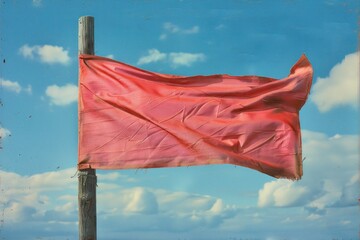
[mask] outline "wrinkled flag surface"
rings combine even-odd
[[[78,169],[121,169],[189,166],[211,164],[234,164],[254,169],[277,178],[301,179],[302,173],[302,156],[299,111],[306,101],[312,82],[312,66],[304,54],[292,68],[289,76],[279,79],[255,76],[241,76],[219,75],[183,77],[146,71],[111,59],[90,55],[79,55],[80,68],[79,87],[79,146]]]

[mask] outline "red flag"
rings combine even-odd
[[[293,67],[288,77],[280,79],[252,76],[241,76],[219,75],[186,77],[162,74],[142,70],[111,59],[89,55],[80,55],[79,112],[79,146],[78,169],[113,169],[172,167],[212,164],[233,164],[255,169],[272,176],[294,179],[300,179],[302,175],[302,156],[300,126],[298,113],[305,102],[309,93],[312,81],[312,66],[304,54]]]

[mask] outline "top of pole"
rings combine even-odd
[[[85,54],[94,55],[94,17],[92,16],[83,16],[79,18],[79,25],[78,30],[79,28],[78,37],[78,46],[79,54]]]

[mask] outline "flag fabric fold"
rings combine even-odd
[[[219,75],[184,77],[150,72],[110,59],[92,55],[79,55],[80,68],[79,85],[79,144],[78,169],[127,169],[190,166],[212,164],[234,164],[254,169],[277,178],[301,179],[302,173],[302,155],[299,111],[306,101],[311,88],[313,69],[307,58],[304,54],[292,68],[289,76],[279,79],[255,76],[241,76]]]

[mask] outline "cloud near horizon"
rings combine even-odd
[[[201,53],[195,53],[177,52],[163,53],[161,52],[157,49],[149,49],[148,51],[148,55],[147,55],[140,57],[137,63],[138,65],[142,65],[151,63],[162,62],[168,63],[174,68],[182,66],[190,67],[191,66],[195,63],[204,61],[206,59],[205,54]]]
[[[359,52],[347,54],[341,62],[336,64],[330,71],[328,76],[324,78],[318,77],[313,87],[312,92],[311,99],[316,105],[321,112],[326,112],[331,110],[336,107],[348,105],[357,108],[359,105],[359,64]]]
[[[111,239],[119,234],[126,239],[133,231],[139,234],[156,232],[167,233],[172,237],[180,233],[201,234],[198,236],[208,236],[199,233],[213,231],[219,234],[206,239],[218,239],[223,233],[232,233],[236,236],[242,233],[245,228],[249,232],[264,229],[251,237],[258,236],[261,240],[267,234],[266,229],[272,229],[272,233],[279,234],[279,229],[268,223],[277,222],[296,231],[300,224],[323,232],[329,226],[346,226],[352,229],[357,223],[356,216],[349,214],[357,208],[357,199],[359,175],[355,167],[358,157],[357,143],[358,135],[337,135],[329,137],[322,133],[303,131],[305,160],[304,165],[304,178],[296,183],[288,180],[275,180],[265,183],[259,191],[258,200],[259,207],[251,207],[239,204],[229,205],[220,197],[157,188],[145,187],[143,183],[133,179],[134,175],[116,171],[98,173],[97,203],[99,228],[104,239]],[[0,170],[2,192],[0,200],[4,214],[4,236],[18,236],[30,224],[33,232],[44,235],[42,229],[51,229],[52,234],[72,238],[77,234],[77,178],[73,177],[76,171],[75,167],[63,170],[46,172],[27,176],[8,171]],[[144,236],[140,239],[151,239],[150,236]],[[314,221],[320,224],[313,226]],[[338,175],[338,170],[344,174]]]
[[[300,181],[292,182],[281,179],[272,181],[264,184],[263,188],[259,192],[258,207],[297,207],[301,206],[309,213],[308,220],[314,220],[322,219],[331,208],[356,206],[358,202],[357,197],[359,185],[359,173],[357,167],[359,156],[358,145],[359,137],[355,135],[336,135],[329,137],[322,133],[306,131],[302,131],[303,139],[303,156],[307,158],[304,161],[304,176]],[[336,174],[339,172],[343,174]]]
[[[125,188],[115,182],[121,178],[121,182],[132,181],[132,179],[116,173],[97,174],[99,179],[97,193],[98,220],[106,226],[115,224],[120,231],[128,231],[136,229],[148,229],[149,225],[157,224],[160,231],[185,231],[196,228],[208,228],[218,226],[225,220],[235,215],[238,210],[226,204],[220,199],[209,196],[180,192],[170,192],[163,189],[156,189],[141,187]],[[2,178],[2,194],[0,200],[2,206],[4,222],[6,223],[5,236],[8,229],[24,229],[27,222],[34,224],[35,232],[45,228],[50,228],[53,234],[57,234],[56,226],[66,229],[66,234],[76,234],[77,222],[77,178],[73,176],[76,171],[75,167],[63,170],[41,173],[28,176],[23,176],[16,173],[0,170]]]
[[[36,59],[43,63],[50,64],[61,64],[66,65],[70,63],[71,59],[70,59],[68,51],[63,48],[63,47],[51,45],[41,45],[43,46],[38,45],[30,46],[26,44],[21,47],[20,46],[19,52],[24,58],[31,59]]]
[[[63,86],[53,85],[47,87],[45,93],[48,98],[49,98],[51,104],[59,106],[65,106],[73,103],[77,101],[78,97],[78,88],[76,85],[72,84],[67,84]]]

